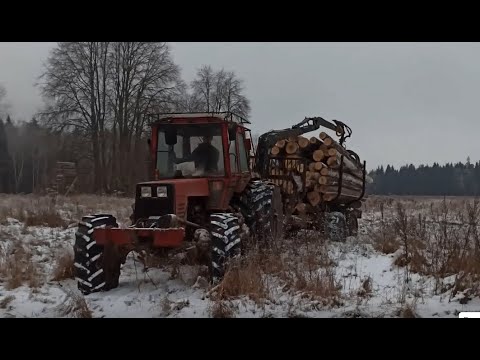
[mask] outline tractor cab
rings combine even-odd
[[[250,131],[244,125],[250,122],[231,113],[188,113],[186,114],[173,114],[157,115],[157,119],[151,124],[152,132],[150,147],[153,161],[153,180],[181,178],[230,177],[236,174],[249,171],[248,160],[251,148]]]
[[[155,115],[156,119],[151,124],[151,138],[149,142],[151,155],[151,180],[137,185],[134,220],[147,217],[164,215],[168,213],[173,213],[182,218],[190,218],[192,209],[199,208],[198,212],[227,210],[234,195],[243,191],[250,180],[249,153],[251,149],[250,130],[244,126],[250,122],[231,113],[188,113],[184,114],[167,114]]]

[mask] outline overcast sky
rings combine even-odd
[[[476,43],[171,43],[174,59],[181,68],[183,79],[191,81],[197,68],[203,64],[234,71],[245,81],[246,93],[251,102],[252,131],[257,133],[288,127],[302,120],[306,116],[319,116],[343,121],[352,128],[353,134],[346,146],[360,154],[370,168],[389,163],[394,165],[464,161],[468,155],[473,162],[480,160],[480,45]],[[16,118],[29,119],[43,103],[33,85],[42,70],[42,63],[55,43],[0,43],[0,81],[7,89],[12,115]]]

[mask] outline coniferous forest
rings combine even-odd
[[[476,196],[480,194],[480,161],[472,164],[469,157],[465,163],[459,162],[454,164],[450,163],[442,165],[435,163],[432,165],[421,165],[417,167],[411,164],[403,166],[398,169],[388,164],[386,167],[380,166],[375,170],[370,172],[370,176],[374,179],[373,183],[368,184],[367,190],[370,194],[387,195],[418,195],[441,196]]]

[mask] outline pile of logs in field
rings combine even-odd
[[[297,192],[306,194],[304,199],[299,199],[296,207],[299,212],[304,212],[307,206],[316,206],[323,202],[345,203],[357,200],[361,196],[363,184],[363,164],[359,164],[345,149],[325,133],[321,132],[319,138],[313,137],[309,139],[302,136],[280,140],[270,149],[272,182],[281,187],[284,192],[292,195],[298,188]],[[341,190],[338,196],[339,184],[341,180]],[[366,181],[372,181],[367,175]],[[359,202],[353,205],[360,206]]]

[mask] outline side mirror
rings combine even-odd
[[[252,148],[252,143],[251,139],[245,139],[245,146],[247,150],[251,150]]]
[[[173,128],[167,128],[165,132],[165,140],[167,145],[172,146],[176,144],[177,142],[177,134],[176,129],[172,127]]]

